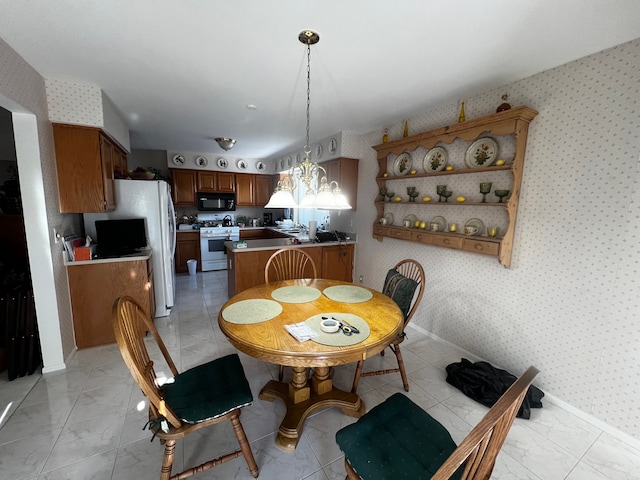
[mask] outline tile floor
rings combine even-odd
[[[8,382],[4,373],[0,382],[0,409],[6,412],[0,427],[0,479],[11,479],[158,479],[163,449],[157,440],[150,442],[149,432],[141,430],[146,420],[146,408],[138,412],[137,405],[144,399],[125,366],[115,345],[77,351],[65,371],[26,377]],[[640,479],[640,452],[545,400],[543,409],[533,411],[532,420],[517,419],[498,459],[492,478],[503,480],[617,480]],[[335,431],[354,421],[334,408],[320,411],[307,420],[296,452],[285,452],[274,446],[274,434],[285,410],[280,401],[272,403],[259,400],[257,394],[266,381],[277,376],[277,367],[240,354],[255,397],[253,405],[244,409],[241,418],[259,467],[261,480],[331,480],[344,478],[343,459],[334,439]],[[183,370],[208,360],[234,351],[217,326],[217,312],[227,298],[226,272],[206,272],[194,276],[182,275],[177,278],[177,306],[171,316],[157,321],[158,327],[179,369]],[[458,443],[485,412],[486,408],[469,399],[445,382],[444,366],[460,359],[461,354],[415,330],[409,330],[403,351],[411,385],[409,397],[446,426]],[[210,453],[231,449],[235,440],[230,425],[226,422],[177,444],[176,468],[199,464]],[[359,391],[369,409],[403,387],[398,375],[362,378]],[[245,462],[240,458],[198,475],[197,479],[250,479]],[[353,366],[336,368],[335,383],[341,388],[350,389]],[[394,359],[391,354],[369,362],[386,362]]]

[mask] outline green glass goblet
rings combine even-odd
[[[480,191],[483,195],[483,197],[481,203],[487,203],[486,200],[486,195],[491,192],[492,183],[490,182],[481,182],[480,185]]]
[[[510,190],[499,190],[497,189],[493,191],[495,196],[499,197],[499,202],[497,203],[503,203],[503,199],[509,195],[510,194]]]

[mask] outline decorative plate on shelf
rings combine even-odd
[[[384,217],[387,221],[387,225],[393,225],[394,217],[394,215],[393,214],[389,212],[390,213],[385,214]]]
[[[179,166],[184,165],[185,161],[184,157],[181,155],[178,154],[174,156],[172,160],[174,164]]]
[[[435,147],[428,151],[424,158],[423,163],[423,167],[426,173],[433,172],[438,172],[444,169],[448,163],[448,154],[446,150],[442,147]]]
[[[472,235],[482,235],[485,231],[485,226],[483,222],[479,219],[475,218],[472,218],[465,223],[465,227],[470,226],[470,227],[474,227],[478,229],[478,232]]]
[[[471,144],[465,155],[465,163],[470,168],[481,168],[490,166],[496,159],[498,154],[498,144],[493,138],[485,137],[477,140]]]
[[[438,224],[440,227],[438,231],[442,232],[445,231],[447,223],[445,218],[441,216],[436,216],[429,222],[430,226],[432,224]]]
[[[291,168],[292,164],[292,160],[291,156],[288,156],[285,161],[284,168],[289,169]]]
[[[265,163],[261,161],[257,161],[256,165],[256,169],[259,171],[265,171],[266,169],[266,165]]]
[[[393,166],[393,171],[394,175],[399,176],[407,175],[410,171],[412,166],[412,157],[408,152],[404,152],[397,157],[394,161]]]
[[[196,165],[200,167],[206,167],[208,163],[208,159],[206,157],[202,156],[198,156],[195,160]]]
[[[239,159],[237,162],[237,167],[241,170],[246,170],[248,167],[247,161],[243,159]]]
[[[296,164],[298,164],[302,163],[302,155],[301,153],[297,153],[296,156]]]
[[[217,159],[217,166],[224,169],[227,168],[228,164],[228,162],[225,158],[221,157]]]
[[[322,146],[323,145],[320,144],[316,145],[315,152],[316,159],[320,159],[322,155]]]

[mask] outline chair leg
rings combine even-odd
[[[258,478],[259,471],[245,433],[239,418],[239,414],[230,416],[230,420],[239,444],[246,461],[251,474],[254,478]]]
[[[395,354],[397,359],[398,365],[399,370],[401,375],[405,391],[409,393],[409,385],[408,380],[405,369],[404,364],[403,358],[401,353],[399,344],[395,344],[392,350]]]
[[[278,379],[281,383],[282,382],[284,375],[284,367],[283,365],[279,365]]]
[[[351,393],[356,393],[362,373],[364,362],[363,360],[359,360],[357,364],[356,370],[354,376],[353,384],[352,388]]]
[[[171,472],[174,459],[176,440],[166,440],[161,471],[160,480],[169,480],[171,476]]]

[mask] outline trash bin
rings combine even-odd
[[[188,261],[187,259],[188,272],[189,270],[189,275],[196,275],[197,265],[197,260],[193,259],[189,259]]]

